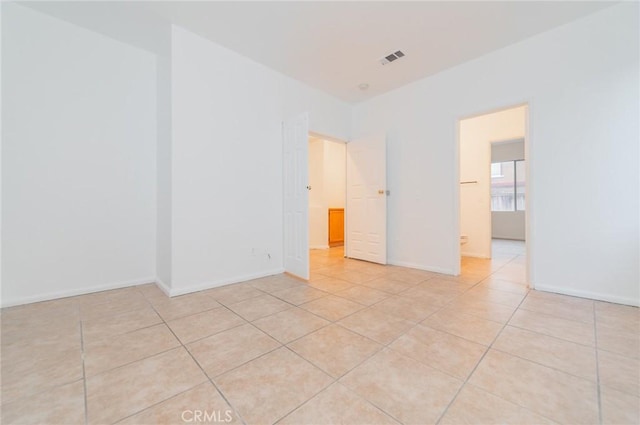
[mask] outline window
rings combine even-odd
[[[525,211],[525,167],[524,160],[491,163],[491,211]]]
[[[492,178],[501,177],[503,176],[502,169],[502,164],[504,163],[492,163],[491,166],[491,176]]]

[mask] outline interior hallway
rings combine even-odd
[[[462,276],[454,277],[417,270],[344,259],[342,248],[311,252],[312,276],[309,283],[279,275],[168,299],[155,285],[146,285],[15,307],[2,310],[2,423],[64,424],[99,423],[155,424],[192,422],[197,410],[207,412],[210,422],[232,419],[231,423],[262,424],[404,424],[517,423],[618,424],[639,422],[639,371],[640,317],[637,308],[529,290],[524,286],[524,258],[521,246],[511,243],[497,243],[493,260],[463,259]]]

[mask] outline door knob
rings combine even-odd
[[[310,185],[308,185],[306,186],[307,190],[311,190],[312,189]]]
[[[386,192],[384,190],[380,189],[379,191],[378,189],[378,194],[383,194]]]

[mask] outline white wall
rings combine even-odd
[[[460,231],[462,235],[467,235],[468,239],[466,244],[461,245],[461,255],[466,256],[485,258],[491,258],[492,217],[490,192],[491,188],[491,177],[490,168],[492,153],[492,142],[508,140],[524,137],[527,107],[523,106],[463,120],[460,123],[459,135],[460,139],[460,182],[467,182],[475,181],[478,183],[460,184]]]
[[[309,193],[309,245],[311,249],[328,249],[328,208],[344,208],[345,204],[346,178],[346,145],[342,143],[314,138],[310,138],[309,153],[309,181],[312,189]]]
[[[157,218],[156,229],[156,276],[158,282],[167,292],[171,285],[172,275],[172,153],[172,130],[171,69],[172,65],[170,52],[157,56],[157,135],[156,150],[157,160],[156,164],[157,170],[156,176],[157,182],[156,214]]]
[[[531,173],[528,212],[534,234],[528,235],[532,283],[539,289],[638,305],[639,293],[639,194],[638,57],[638,3],[623,3],[495,52],[358,105],[354,111],[353,137],[386,131],[388,135],[389,227],[389,260],[454,274],[459,268],[458,216],[457,123],[460,118],[530,101],[530,142],[528,156]]]
[[[324,190],[327,208],[345,208],[346,190],[346,144],[344,143],[329,141],[324,141],[324,177],[325,181]]]
[[[283,119],[309,110],[311,131],[347,140],[350,126],[350,108],[345,104],[179,27],[174,27],[172,38],[172,87],[173,119],[172,172],[173,238],[171,294],[178,294],[283,271],[282,244],[282,148],[281,123]]]
[[[2,206],[2,305],[8,305],[95,291],[119,286],[153,281],[155,274],[155,210],[156,66],[154,56],[148,53],[16,4],[4,3],[2,9],[3,96],[2,101]]]

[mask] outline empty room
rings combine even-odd
[[[1,2],[1,72],[0,423],[5,424],[360,424],[640,424],[640,8],[637,1],[409,2],[5,1]]]

